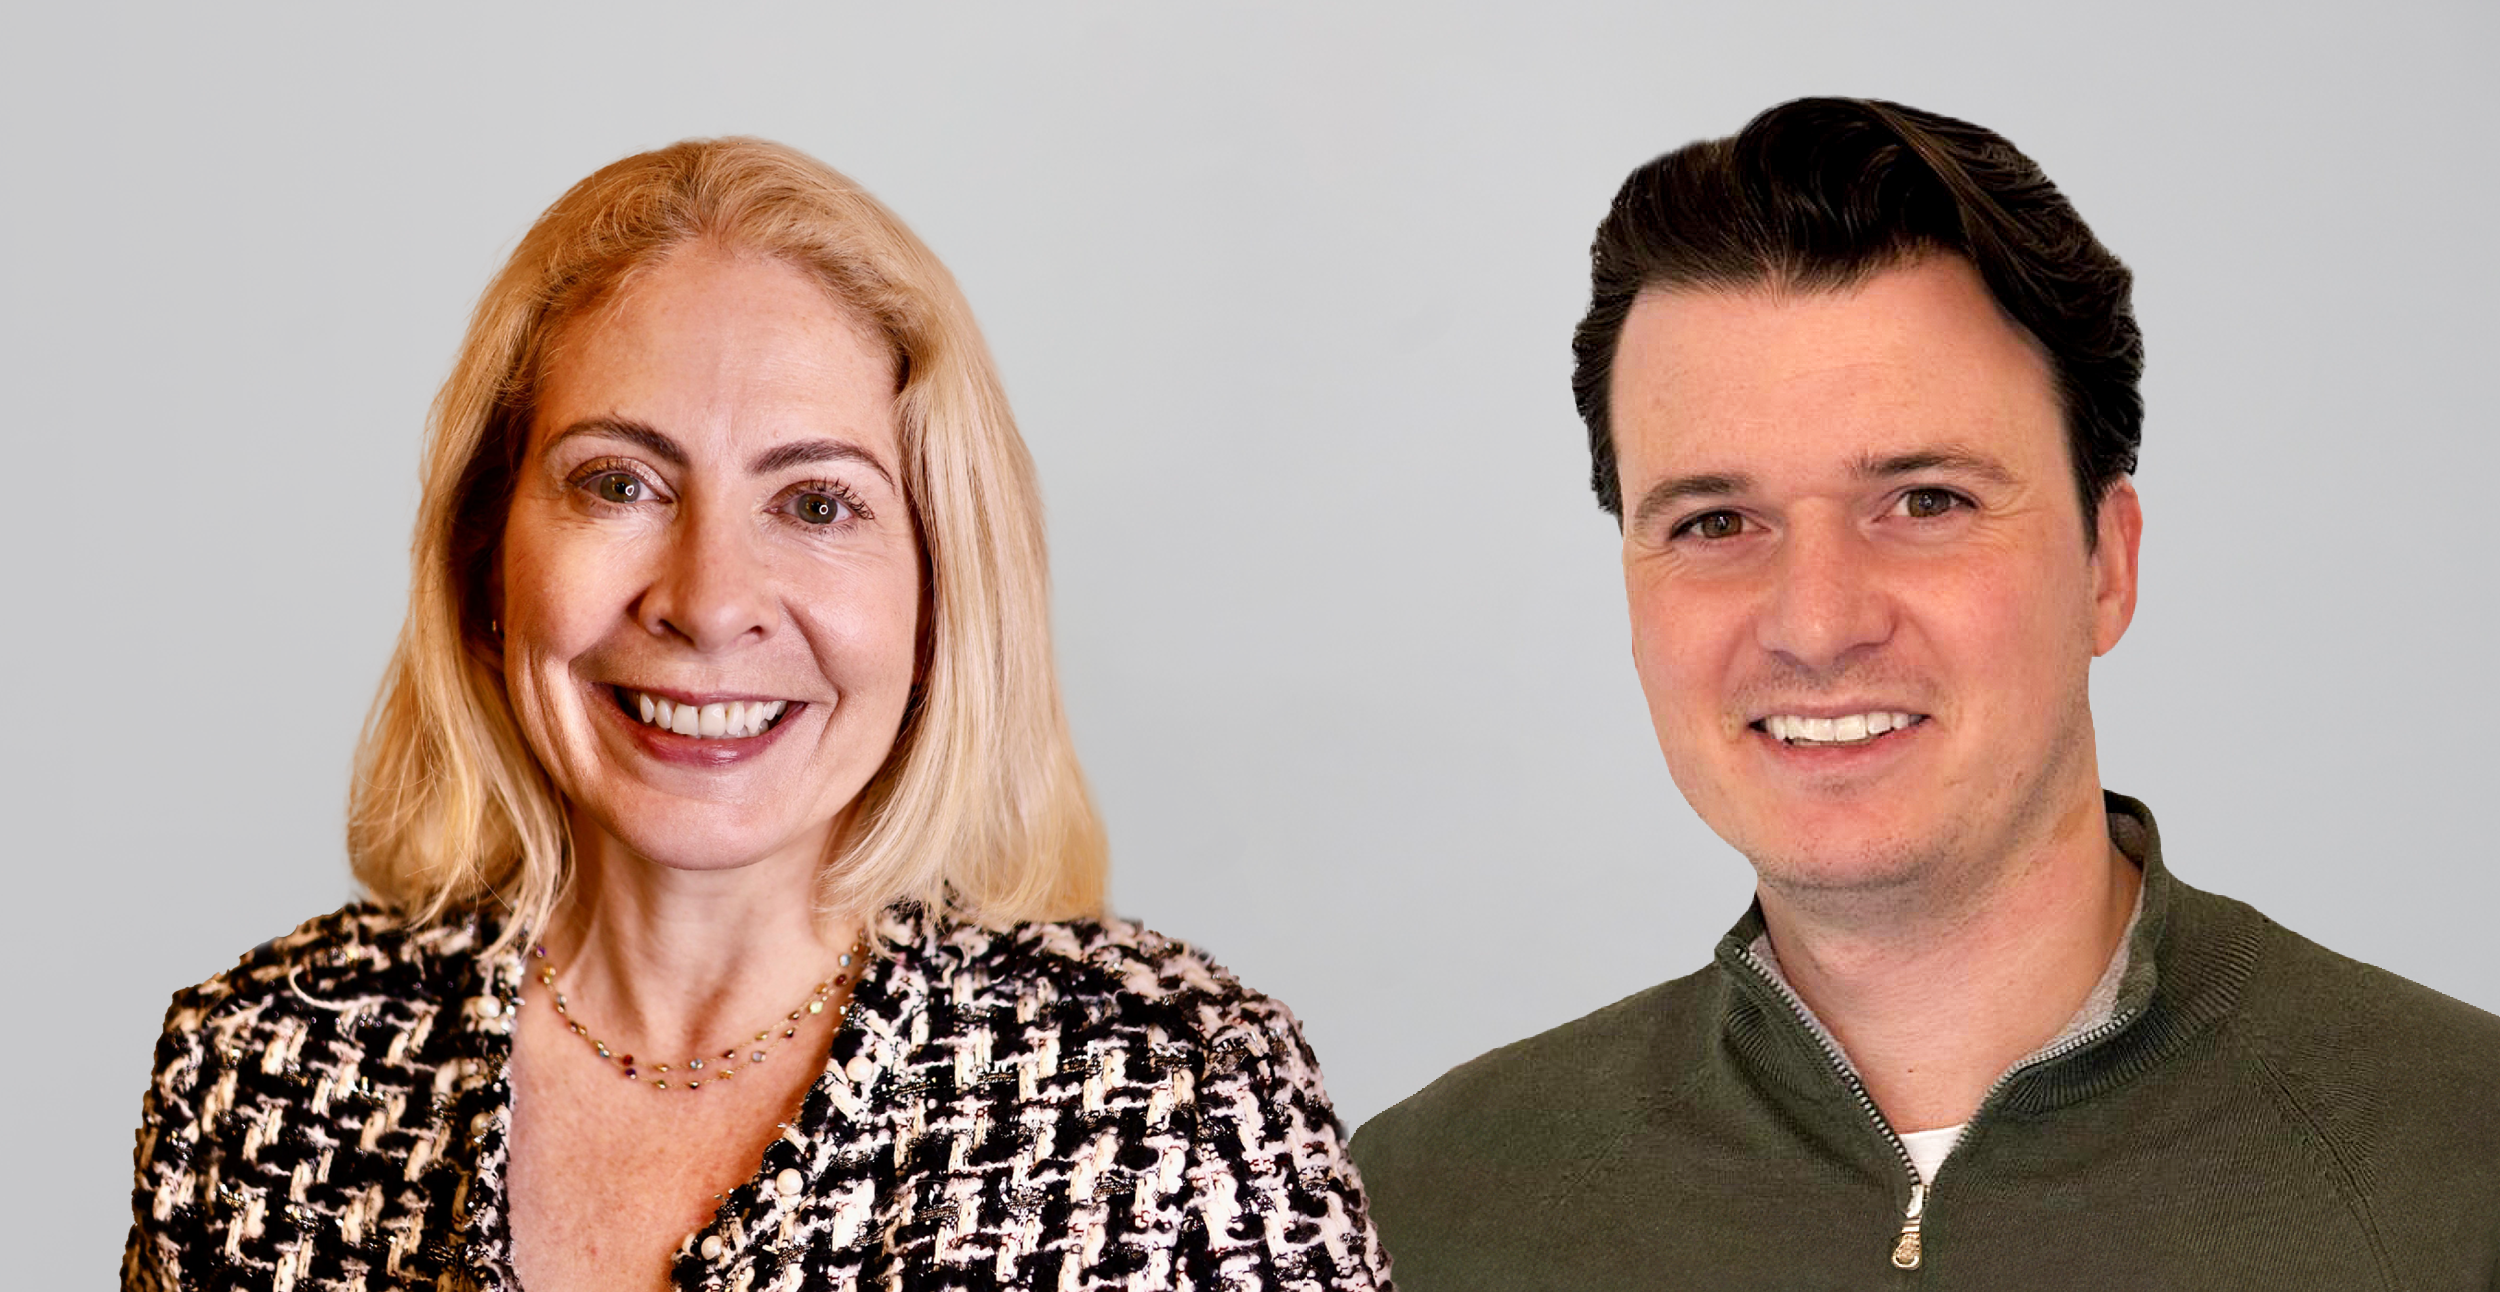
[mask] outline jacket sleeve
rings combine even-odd
[[[188,1258],[200,1248],[203,1181],[194,1169],[201,1152],[200,1080],[208,1050],[199,1026],[201,1013],[187,992],[176,996],[155,1051],[154,1068],[143,1102],[134,1155],[133,1222],[126,1242],[122,1278],[124,1292],[165,1292],[182,1287]]]
[[[1368,1215],[1366,1200],[1311,1050],[1290,1013],[1272,1001],[1260,1000],[1240,1027],[1217,1039],[1206,1058],[1188,1170],[1195,1214],[1185,1221],[1176,1270],[1182,1288],[1275,1288],[1304,1292],[1391,1288],[1388,1262]]]

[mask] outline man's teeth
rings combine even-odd
[[[743,738],[757,735],[767,729],[786,709],[788,700],[716,703],[701,705],[681,704],[639,692],[626,692],[644,722],[682,735],[706,738]]]
[[[1764,729],[1775,738],[1792,743],[1860,743],[1893,730],[1905,728],[1922,719],[1918,715],[1894,711],[1874,711],[1837,717],[1809,717],[1786,715],[1773,715],[1763,720]]]

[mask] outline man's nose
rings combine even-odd
[[[762,539],[748,517],[733,507],[710,506],[691,500],[668,536],[668,549],[657,577],[643,599],[639,619],[653,635],[677,638],[704,652],[723,650],[748,639],[769,635],[777,618],[767,562],[757,548]]]
[[[1772,585],[1757,622],[1758,645],[1807,671],[1821,673],[1847,664],[1855,654],[1884,644],[1894,629],[1893,602],[1878,554],[1863,534],[1841,517],[1802,517],[1784,537],[1771,570]]]

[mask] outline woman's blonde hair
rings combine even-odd
[[[516,725],[494,643],[493,570],[541,379],[569,324],[610,302],[635,278],[693,244],[773,257],[808,274],[888,342],[896,361],[904,482],[927,568],[920,677],[891,755],[861,793],[851,828],[821,872],[819,909],[863,913],[904,898],[948,915],[990,924],[1100,914],[1107,852],[1065,725],[1049,643],[1046,559],[1035,475],[969,307],[949,272],[895,215],[849,179],[799,152],[764,140],[691,140],[615,162],[575,185],[539,218],[479,300],[456,363],[431,410],[407,620],[358,745],[347,838],[353,873],[375,898],[420,924],[480,902],[507,908],[506,940],[542,926],[571,876],[565,806]]]

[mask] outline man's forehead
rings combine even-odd
[[[1620,455],[1649,469],[1722,470],[1701,458],[1807,447],[1832,467],[1854,469],[1862,459],[1927,451],[1941,440],[1984,438],[2057,419],[2057,398],[2047,363],[2030,338],[2004,318],[1971,267],[1956,258],[1939,258],[1881,272],[1852,287],[1833,289],[1763,287],[1654,289],[1638,298],[1626,322],[1613,369],[1610,400]]]
[[[1625,357],[1637,355],[1650,365],[1686,366],[1719,361],[1731,352],[1765,361],[1833,365],[1911,357],[1936,344],[2003,354],[2019,351],[2045,362],[2035,341],[2001,309],[1972,264],[1958,256],[1937,255],[1882,269],[1845,283],[1799,285],[1775,281],[1730,286],[1698,285],[1652,286],[1636,296],[1618,346],[1618,371]]]

